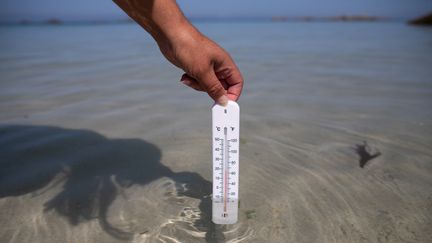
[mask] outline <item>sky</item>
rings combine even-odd
[[[410,18],[432,12],[432,0],[254,0],[179,0],[177,1],[187,16],[194,17],[263,17],[276,15],[299,16],[331,16],[345,14],[361,14],[402,18]],[[126,17],[118,7],[110,0],[0,0],[0,21],[17,21],[25,19],[30,20],[43,20],[49,18],[58,18],[64,20],[100,20],[121,19]]]

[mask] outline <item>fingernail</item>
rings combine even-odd
[[[223,106],[226,106],[227,105],[229,100],[227,96],[226,95],[222,95],[222,96],[218,98],[217,103]]]
[[[181,84],[182,82],[184,85],[188,85],[187,86],[191,84],[192,83],[188,80],[181,80]]]

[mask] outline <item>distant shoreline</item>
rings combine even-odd
[[[206,22],[281,22],[402,22],[409,20],[404,18],[396,18],[362,15],[339,15],[337,16],[326,16],[322,17],[314,16],[281,16],[259,17],[198,17],[194,16],[188,18],[190,21],[195,23]],[[0,25],[26,26],[43,25],[50,25],[54,26],[59,25],[101,25],[120,24],[135,23],[130,19],[102,20],[64,20],[57,18],[48,18],[50,19],[36,21],[23,19],[19,21],[0,21]]]

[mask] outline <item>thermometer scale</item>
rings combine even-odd
[[[239,167],[239,114],[240,110],[238,104],[230,100],[226,106],[215,104],[212,109],[212,133],[213,177],[212,212],[212,221],[216,224],[233,224],[237,222],[238,214],[238,207]]]

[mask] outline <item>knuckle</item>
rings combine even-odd
[[[212,95],[217,95],[221,93],[223,88],[222,87],[219,83],[215,82],[212,83],[207,86],[207,92]]]
[[[232,69],[227,67],[228,68],[225,68],[217,72],[216,74],[219,79],[225,79],[229,78],[232,74]]]

